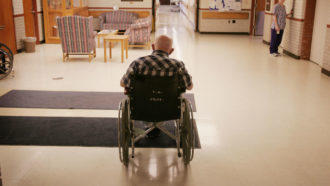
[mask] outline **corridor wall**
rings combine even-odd
[[[205,32],[240,33],[250,33],[251,11],[252,0],[242,0],[242,7],[241,5],[242,10],[240,11],[221,12],[214,10],[209,10],[209,0],[200,0],[199,17],[199,32]]]
[[[290,54],[291,56],[296,58],[300,58],[301,54],[302,44],[302,39],[304,23],[306,4],[306,0],[298,0],[300,1],[295,1],[294,8],[294,16],[292,17],[288,16],[287,19],[287,25],[283,36],[283,40],[281,46],[285,51],[285,52]],[[273,0],[271,2],[271,9],[270,11],[266,11],[264,27],[264,34],[263,38],[264,42],[269,44],[271,35],[270,34],[273,14],[272,13],[273,7],[274,9],[275,1]]]
[[[196,0],[182,0],[180,4],[180,8],[182,13],[186,16],[190,23],[195,27],[196,25],[196,11],[197,7]]]
[[[329,77],[330,75],[330,25],[329,23],[326,27],[326,36],[324,48],[323,52],[323,56],[322,71],[323,73],[328,75]]]
[[[317,0],[316,3],[316,7],[314,23],[313,36],[312,44],[311,49],[311,53],[310,60],[320,65],[322,65],[323,59],[323,54],[325,49],[325,45],[330,43],[326,43],[324,39],[319,39],[322,38],[326,38],[327,28],[327,24],[330,24],[330,1],[328,0]]]
[[[14,20],[15,25],[16,43],[17,49],[19,50],[23,48],[23,44],[22,40],[25,36],[25,28],[24,15],[23,0],[12,0],[13,4]],[[39,33],[39,42],[43,42],[44,40],[44,34],[43,19],[42,0],[36,0],[37,4],[38,27]]]

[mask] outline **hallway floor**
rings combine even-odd
[[[130,166],[126,168],[120,163],[117,148],[86,147],[9,146],[0,146],[0,168],[4,186],[69,186],[139,185],[220,186],[330,186],[330,101],[329,97],[330,87],[330,78],[320,73],[320,67],[308,61],[298,60],[285,56],[275,58],[268,55],[268,47],[262,43],[262,39],[244,35],[209,35],[195,33],[183,15],[173,12],[161,11],[157,17],[157,30],[155,35],[165,34],[173,37],[175,50],[171,57],[183,60],[188,70],[193,77],[194,88],[191,92],[195,95],[197,110],[195,115],[202,148],[195,151],[195,158],[187,168],[177,156],[176,149],[137,148],[135,160],[131,160]],[[62,63],[61,45],[37,45],[37,52],[32,54],[22,53],[15,55],[15,75],[0,81],[0,96],[13,89],[34,90],[93,91],[108,91],[115,92],[122,91],[118,82],[133,59],[151,52],[145,49],[129,49],[129,58],[122,64],[120,60],[120,44],[116,45],[113,51],[113,58],[110,63],[103,63],[103,48],[97,48],[97,57],[90,64],[87,57],[74,57],[68,62]],[[67,116],[98,117],[116,117],[118,111],[112,110],[19,109],[15,108],[0,108],[0,116]],[[63,80],[53,80],[57,77],[63,77]]]

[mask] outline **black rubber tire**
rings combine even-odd
[[[126,100],[124,105],[122,107],[122,115],[121,120],[122,118],[121,125],[121,131],[120,129],[121,137],[121,144],[122,160],[124,165],[127,166],[128,166],[129,160],[129,154],[130,136],[129,123],[130,123],[129,119],[128,106],[128,101]]]
[[[13,56],[7,51],[2,48],[0,48],[0,52],[2,56],[2,58],[0,60],[0,67],[3,67],[3,65],[6,65],[5,71],[1,71],[0,76],[0,80],[3,79],[8,76],[11,72],[13,68]],[[11,52],[10,49],[9,52]],[[4,44],[3,46],[5,46]],[[1,68],[0,70],[2,70]]]
[[[182,152],[183,152],[182,154],[183,160],[185,165],[189,164],[192,159],[193,154],[192,153],[194,142],[193,143],[194,137],[194,133],[193,124],[191,120],[189,111],[187,107],[183,113],[183,120],[181,133],[180,138],[181,136],[180,142],[181,140]]]
[[[14,56],[12,52],[9,48],[9,47],[2,43],[0,43],[0,49],[1,49],[7,52],[8,54],[8,55],[13,62]]]

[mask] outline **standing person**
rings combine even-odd
[[[270,50],[270,54],[275,57],[280,56],[280,54],[278,51],[278,47],[280,46],[282,39],[285,27],[286,27],[286,16],[294,14],[293,13],[293,9],[290,14],[288,14],[286,13],[286,9],[284,4],[285,0],[279,0],[279,1],[275,6],[273,12],[273,20],[271,28],[271,35]]]

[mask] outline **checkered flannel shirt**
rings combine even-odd
[[[192,86],[192,78],[188,73],[183,62],[179,61],[175,59],[171,59],[167,53],[159,50],[155,50],[152,54],[144,57],[139,58],[131,63],[126,73],[122,78],[122,81],[127,89],[130,87],[131,78],[136,74],[142,75],[161,76],[161,77],[166,76],[173,76],[174,73],[178,73],[179,80],[181,85],[185,88]]]

